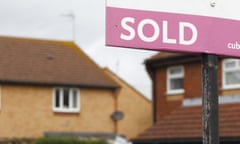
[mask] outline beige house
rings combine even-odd
[[[116,132],[120,134],[125,134],[128,138],[132,139],[136,138],[139,134],[148,128],[151,127],[153,122],[152,117],[152,102],[145,97],[128,84],[123,80],[106,68],[105,71],[108,75],[112,77],[114,81],[120,85],[121,87],[118,91],[118,93],[116,97],[116,110],[124,113],[124,118],[118,122],[117,121],[116,128]]]
[[[130,127],[128,129],[122,124],[129,115],[134,116],[137,112],[124,111],[124,119],[121,121],[114,121],[111,116],[117,109],[116,105],[127,107],[129,104],[116,104],[116,98],[123,97],[119,95],[125,89],[102,70],[73,43],[71,42],[44,40],[4,37],[0,37],[0,89],[0,138],[18,138],[23,137],[34,138],[43,136],[45,132],[68,132],[101,133],[116,133],[125,135],[130,138],[134,137],[138,133],[143,130],[136,130]],[[146,127],[150,125],[146,122],[143,122]],[[144,117],[149,116],[144,113]],[[127,98],[135,97],[132,95]]]

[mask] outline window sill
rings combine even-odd
[[[79,109],[73,110],[59,109],[53,109],[53,112],[60,113],[80,113],[80,110]]]
[[[240,89],[240,86],[226,86],[221,88],[223,89],[221,90],[229,90]]]
[[[184,94],[185,91],[183,90],[177,90],[175,91],[167,91],[166,94],[168,96],[175,95],[179,95]]]

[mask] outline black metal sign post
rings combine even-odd
[[[219,144],[219,117],[218,112],[219,114],[218,99],[218,91],[217,76],[218,70],[217,72],[218,66],[218,58],[216,55],[204,54],[202,56],[202,97],[203,101],[202,105],[203,109],[202,116],[203,140],[203,144]]]

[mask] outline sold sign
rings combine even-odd
[[[204,53],[221,55],[239,57],[240,55],[240,22],[235,20],[212,17],[194,15],[184,14],[180,14],[136,9],[122,8],[107,6],[106,11],[107,11],[106,32],[106,45],[111,46],[124,47],[140,49],[146,49],[162,51],[182,52],[197,53]]]
[[[160,30],[162,27],[162,43],[176,44],[177,43],[177,39],[168,37],[168,21],[164,20],[162,21],[161,25],[158,25],[158,24],[155,20],[151,19],[142,19],[137,26],[137,32],[138,36],[142,41],[147,42],[153,42],[159,39],[161,30]],[[178,29],[179,27],[179,44],[186,45],[191,45],[195,43],[197,39],[197,29],[193,24],[186,22],[179,22]],[[121,26],[127,34],[124,34],[124,32],[121,33],[120,38],[123,40],[128,40],[126,41],[134,40],[136,36],[136,32],[134,28],[134,27],[131,26],[131,24],[135,24],[135,18],[131,17],[123,17],[121,21]],[[192,32],[192,35],[190,39],[189,40],[185,40],[185,28],[189,28]],[[147,27],[147,25],[151,26],[150,28],[146,30],[146,32],[143,31],[144,27]],[[148,36],[147,35],[148,32],[151,31],[151,27],[153,30],[152,35]]]

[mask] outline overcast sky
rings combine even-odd
[[[80,48],[81,47],[100,67],[108,67],[131,85],[137,89],[147,97],[151,98],[151,82],[147,74],[143,63],[145,59],[157,53],[152,51],[105,47],[105,0],[0,0],[0,35],[9,36],[14,36],[36,38],[47,39],[70,40],[74,40]]]
[[[76,44],[100,66],[109,68],[119,76],[137,89],[147,97],[151,98],[151,81],[147,74],[143,63],[145,59],[157,53],[156,52],[143,50],[138,50],[122,48],[115,48],[105,47],[105,0],[0,0],[0,35],[25,37],[46,39],[69,40],[74,40]],[[185,11],[200,11],[207,15],[210,13],[229,18],[240,19],[239,8],[240,0],[208,0],[204,1],[200,0],[184,0],[184,2],[175,3],[178,0],[158,0],[161,4],[165,4],[168,6],[161,5],[163,8],[170,7],[174,10],[183,5],[189,7],[180,11],[180,12]],[[209,5],[213,2],[217,3],[213,10]],[[150,0],[154,2],[155,4],[155,0]]]

